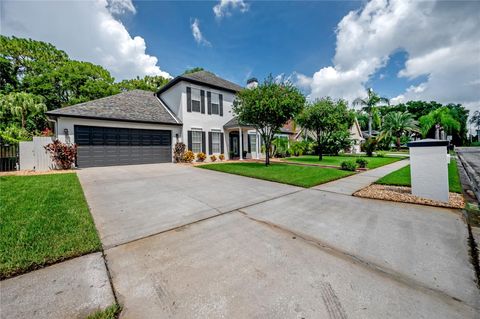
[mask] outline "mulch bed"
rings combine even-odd
[[[466,205],[464,199],[461,194],[449,192],[449,202],[447,203],[423,198],[412,195],[410,187],[394,186],[374,184],[355,192],[353,196],[368,198],[386,200],[392,201],[427,205],[431,206],[451,208],[462,208]]]

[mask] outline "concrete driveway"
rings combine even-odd
[[[334,319],[357,318],[479,318],[480,296],[474,281],[474,271],[469,261],[466,227],[457,211],[430,207],[357,198],[320,189],[304,189],[232,175],[177,165],[162,164],[88,169],[82,170],[79,175],[106,250],[105,254],[117,297],[124,307],[122,318],[329,318]]]

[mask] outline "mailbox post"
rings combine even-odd
[[[410,152],[411,182],[413,195],[434,200],[445,202],[449,202],[448,167],[448,141],[444,140],[424,139],[422,140],[414,141],[407,144],[409,148]]]

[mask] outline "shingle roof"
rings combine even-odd
[[[133,90],[102,98],[82,103],[46,112],[47,115],[58,116],[93,118],[111,120],[120,120],[138,122],[172,124],[182,124],[162,103],[153,92],[140,90]]]
[[[178,76],[161,88],[160,89],[157,94],[164,92],[177,83],[183,80],[189,82],[197,84],[203,84],[215,88],[219,89],[223,89],[235,93],[243,89],[242,87],[234,83],[219,77],[207,71],[200,71],[192,73]]]

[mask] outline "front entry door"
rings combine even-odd
[[[229,134],[230,138],[229,144],[230,155],[233,157],[240,157],[240,149],[239,136],[238,132],[234,133],[233,132]]]

